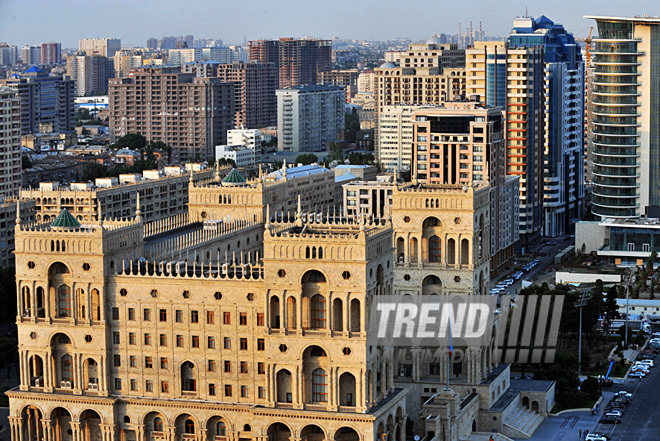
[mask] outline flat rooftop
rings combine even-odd
[[[607,16],[591,15],[586,15],[582,18],[589,19],[608,21],[618,21],[639,22],[643,22],[651,24],[660,24],[660,17],[645,15],[643,16],[625,17]]]

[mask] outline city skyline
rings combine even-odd
[[[124,2],[101,3],[72,0],[65,9],[60,3],[50,3],[30,0],[29,24],[22,17],[27,3],[9,0],[0,4],[0,39],[19,46],[46,41],[60,41],[63,48],[76,48],[79,38],[120,37],[124,46],[144,46],[148,38],[169,35],[191,34],[197,37],[220,38],[227,44],[240,44],[246,39],[313,36],[319,38],[361,39],[379,41],[400,38],[423,40],[436,33],[457,34],[459,21],[464,34],[468,28],[470,20],[476,33],[482,21],[485,35],[505,37],[510,31],[513,18],[526,14],[533,17],[544,15],[561,24],[578,38],[585,38],[594,21],[583,19],[584,15],[596,13],[600,15],[640,15],[653,12],[653,3],[648,0],[637,2],[635,11],[621,3],[604,4],[593,0],[582,2],[560,2],[541,5],[524,5],[510,0],[495,3],[482,0],[469,1],[469,6],[448,13],[446,6],[426,0],[417,4],[415,8],[407,8],[392,0],[383,0],[376,9],[373,5],[356,5],[346,0],[337,0],[330,9],[319,2],[302,12],[294,0],[279,1],[276,5],[259,0],[228,5],[204,0],[185,4],[186,15],[182,16],[184,6],[170,0],[159,2],[147,0],[140,3]],[[418,14],[420,10],[434,11],[438,14]],[[323,10],[323,22],[314,19]],[[125,13],[130,6],[131,14]]]

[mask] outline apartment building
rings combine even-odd
[[[326,85],[314,85],[310,86],[297,86],[277,90],[278,122],[278,151],[314,152],[327,150],[326,143],[341,139],[345,124],[345,92],[342,86]]]
[[[114,77],[114,72],[113,63],[105,57],[97,54],[92,55],[88,55],[81,50],[66,58],[67,70],[67,75],[72,78],[75,82],[76,95],[80,96],[91,95],[102,95],[107,93],[109,79]]]
[[[78,222],[98,221],[99,208],[104,219],[122,219],[134,216],[137,208],[136,201],[138,193],[141,199],[142,218],[149,222],[187,213],[188,191],[190,183],[190,174],[178,167],[166,167],[163,171],[149,170],[137,175],[133,174],[121,175],[117,178],[98,178],[94,184],[73,182],[67,186],[62,186],[57,182],[41,182],[38,188],[24,188],[20,190],[20,200],[34,202],[34,220],[45,223],[52,222],[62,209],[66,209]],[[215,173],[211,170],[193,172],[193,181],[204,181],[212,178]],[[230,171],[226,168],[220,171],[220,176],[224,176]]]
[[[276,95],[277,85],[277,70],[274,63],[264,63],[257,61],[251,61],[247,63],[239,62],[217,65],[217,76],[223,81],[235,83],[235,128],[255,129],[277,125],[277,99]]]
[[[660,113],[656,91],[660,85],[658,65],[655,61],[655,48],[659,43],[660,18],[646,16],[630,17],[586,16],[596,21],[599,36],[593,40],[594,72],[592,93],[593,99],[589,123],[593,128],[592,172],[593,176],[592,213],[601,218],[636,218],[660,206],[660,167],[656,153],[660,147],[660,130],[657,123]]]
[[[21,74],[5,80],[0,80],[0,86],[7,86],[15,90],[19,99],[21,136],[40,132],[40,126],[49,127],[51,132],[65,132],[72,131],[75,124],[75,109],[74,102],[75,98],[74,81],[67,76],[55,75],[49,75],[42,69],[36,66],[32,66]]]
[[[20,102],[14,89],[0,86],[0,203],[3,199],[13,197],[17,195],[21,185],[22,162],[21,145]]]
[[[320,72],[318,82],[320,84],[330,84],[344,87],[346,91],[346,102],[350,103],[352,98],[354,97],[358,90],[357,82],[359,75],[358,69],[348,69],[346,70],[333,70],[325,72]]]
[[[40,60],[41,58],[41,64],[57,64],[61,63],[62,59],[61,47],[61,43],[48,42],[50,43],[42,43],[40,47],[41,51]]]
[[[554,23],[546,17],[542,16],[537,19],[529,17],[520,17],[515,19],[513,29],[507,40],[508,48],[541,46],[544,50],[544,87],[545,91],[544,112],[544,187],[543,202],[544,210],[543,230],[544,236],[554,237],[571,231],[573,222],[581,219],[584,205],[584,169],[583,164],[585,139],[584,126],[585,65],[582,59],[581,48],[572,35],[566,31],[562,25]]]
[[[412,165],[412,151],[413,131],[412,124],[413,112],[418,108],[423,106],[392,105],[394,106],[382,106],[379,114],[377,131],[378,160],[384,171],[392,173],[396,170],[410,170]]]
[[[133,69],[126,78],[114,78],[109,81],[109,126],[111,143],[127,133],[139,133],[151,140],[160,140],[173,147],[176,159],[180,162],[189,162],[195,159],[201,160],[212,159],[215,145],[226,144],[226,131],[234,127],[234,84],[224,82],[219,78],[200,78],[190,74],[182,74],[179,67],[145,67]],[[159,112],[151,112],[154,107],[163,109]]]
[[[412,172],[413,182],[436,184],[451,184],[469,186],[487,181],[492,190],[490,195],[491,213],[491,232],[490,236],[491,264],[491,274],[496,275],[511,263],[519,236],[519,229],[516,221],[519,211],[518,191],[519,179],[515,176],[507,176],[504,130],[504,116],[501,108],[481,104],[478,97],[472,97],[471,101],[450,101],[439,107],[426,107],[413,110],[412,122]]]
[[[376,160],[381,162],[380,136],[378,132],[379,118],[385,107],[399,105],[408,106],[437,105],[453,99],[457,96],[465,96],[465,51],[457,49],[456,44],[439,44],[431,41],[424,44],[411,44],[406,52],[401,55],[399,66],[387,61],[374,71],[375,75],[375,101],[376,139]]]
[[[284,88],[301,85],[311,85],[318,84],[320,72],[331,71],[332,47],[331,40],[281,38],[277,40],[264,40],[250,41],[248,48],[250,61],[275,62],[277,67],[279,79],[278,88]]]
[[[466,51],[467,62],[467,95],[478,95],[486,105],[502,107],[505,111],[506,169],[508,175],[520,176],[520,205],[519,226],[521,239],[520,246],[528,249],[540,235],[543,229],[543,200],[544,178],[543,168],[544,154],[544,120],[545,110],[544,103],[545,74],[544,51],[542,46],[518,48],[510,48],[503,42],[476,42],[475,47]]]
[[[87,39],[79,40],[79,50],[84,52],[89,55],[98,54],[108,58],[114,57],[115,53],[121,49],[121,39],[113,38],[95,38],[93,39]]]

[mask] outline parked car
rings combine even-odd
[[[647,375],[646,374],[640,371],[634,371],[628,376],[631,378],[643,378]]]
[[[614,395],[616,398],[620,397],[624,397],[629,399],[632,400],[633,396],[633,394],[626,391],[619,391]]]
[[[610,387],[613,385],[614,381],[610,378],[601,378],[600,383],[601,381],[601,386],[606,387]]]
[[[614,416],[603,416],[600,421],[601,424],[619,424],[621,419]]]

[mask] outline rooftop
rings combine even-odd
[[[61,212],[51,224],[51,227],[59,227],[76,228],[80,227],[80,224],[71,213],[69,213],[67,209],[63,208]]]
[[[589,19],[599,20],[606,21],[616,21],[639,22],[643,22],[653,24],[660,24],[660,17],[646,15],[642,16],[628,17],[604,16],[594,15],[586,15],[582,18]]]

